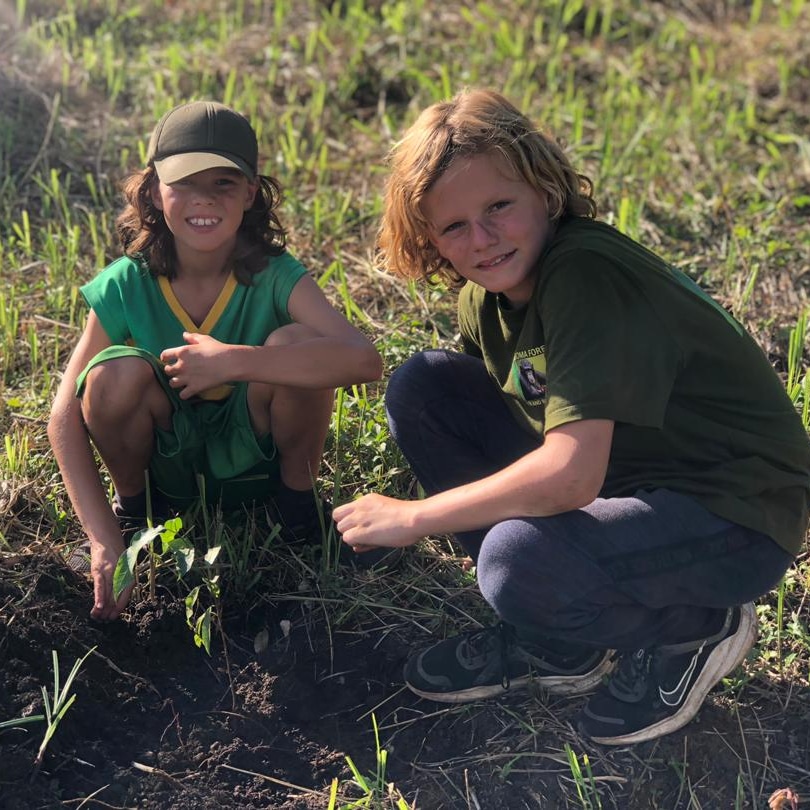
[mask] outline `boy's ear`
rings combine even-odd
[[[248,183],[243,211],[248,211],[253,205],[259,186],[259,182],[258,179]]]
[[[151,183],[150,191],[151,199],[153,204],[158,210],[162,211],[163,209],[162,200],[159,191],[159,183],[156,178],[155,181]]]

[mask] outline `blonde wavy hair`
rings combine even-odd
[[[465,283],[429,240],[429,225],[421,209],[423,198],[456,158],[487,154],[499,155],[515,173],[547,198],[549,219],[553,222],[564,216],[595,217],[597,212],[592,182],[587,176],[577,173],[556,140],[535,128],[529,120],[502,95],[486,89],[465,89],[448,101],[436,103],[425,109],[387,156],[390,170],[385,186],[383,215],[377,237],[378,258],[382,268],[405,278],[424,279],[430,283],[442,281],[455,288]]]

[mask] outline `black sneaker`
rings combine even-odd
[[[711,688],[740,664],[755,642],[757,634],[757,620],[753,603],[728,609],[722,628],[712,636],[704,639],[623,654],[612,677],[585,705],[579,724],[580,731],[598,743],[613,745],[627,745],[657,738],[681,728],[695,716]]]
[[[495,626],[454,637],[438,643],[411,657],[405,664],[404,677],[406,685],[416,694],[439,702],[458,703],[497,696],[509,690],[524,688],[532,681],[549,692],[570,695],[582,694],[593,689],[612,666],[612,651],[588,651],[568,657],[557,653],[550,653],[533,646],[531,653],[516,643],[514,628],[504,623]]]

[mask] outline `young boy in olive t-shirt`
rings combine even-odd
[[[578,728],[596,742],[618,745],[650,740],[680,728],[694,717],[712,687],[742,661],[756,639],[755,599],[775,586],[804,542],[810,495],[810,443],[798,415],[765,356],[737,322],[680,272],[611,227],[597,222],[591,182],[573,169],[564,152],[498,93],[472,89],[426,110],[393,150],[380,239],[383,264],[408,278],[441,278],[460,287],[459,320],[464,352],[430,351],[417,354],[393,373],[385,397],[392,432],[428,497],[404,502],[372,493],[334,511],[337,527],[350,547],[409,545],[425,535],[452,533],[476,562],[479,589],[500,619],[500,624],[436,643],[410,657],[403,672],[407,685],[420,696],[450,703],[495,696],[533,681],[549,692],[572,695],[595,691],[579,715]]]

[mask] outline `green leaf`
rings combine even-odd
[[[176,541],[176,532],[164,525],[163,526],[157,527],[161,532],[160,536],[162,552],[164,552]]]
[[[0,730],[24,725],[30,723],[42,721],[46,719],[44,714],[36,714],[0,722]]]
[[[161,539],[163,553],[167,552],[171,553],[176,565],[178,577],[182,579],[192,568],[195,558],[196,553],[193,544],[183,537],[178,537],[171,531],[164,529]]]
[[[365,793],[370,793],[371,789],[367,781],[363,776],[349,755],[345,755],[345,759],[352,773],[354,780]]]
[[[118,599],[125,589],[134,583],[134,572],[139,552],[154,541],[161,533],[160,528],[152,528],[141,532],[128,548],[124,552],[117,562],[113,578],[113,585],[114,599]]]
[[[197,628],[196,635],[199,635],[202,645],[210,657],[211,616],[212,614],[212,607],[209,606],[197,622]]]
[[[195,557],[195,548],[189,544],[185,544],[172,550],[179,578],[184,577],[191,569],[193,565]]]
[[[186,617],[188,626],[193,629],[192,620],[193,612],[199,595],[200,587],[199,585],[194,587],[185,598]]]
[[[117,562],[113,577],[113,592],[116,602],[123,591],[134,583],[134,574],[129,568],[127,552],[125,551],[119,558]]]

